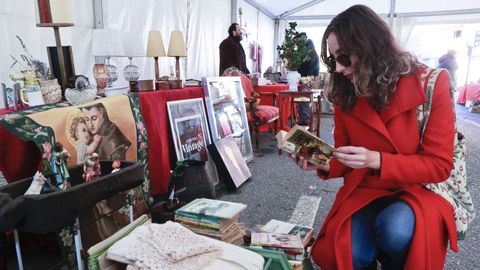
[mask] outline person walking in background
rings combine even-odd
[[[321,59],[327,65],[330,76],[325,89],[329,100],[334,103],[334,134],[335,148],[334,157],[330,162],[320,166],[314,166],[301,157],[290,155],[302,170],[316,170],[321,179],[343,178],[343,183],[311,249],[311,256],[322,269],[377,269],[377,260],[381,262],[382,269],[443,269],[448,241],[452,250],[458,251],[456,227],[452,206],[442,197],[423,187],[423,183],[441,182],[449,177],[453,166],[452,158],[455,132],[448,73],[440,72],[435,84],[428,123],[421,139],[417,121],[416,109],[427,101],[424,86],[420,84],[420,77],[427,67],[420,64],[416,58],[397,45],[388,25],[373,10],[363,5],[354,5],[336,16],[327,27],[322,39]]]
[[[314,44],[311,39],[308,39],[306,33],[303,32],[298,35],[298,38],[303,38],[307,40],[306,44],[308,52],[309,50],[310,59],[302,62],[298,70],[301,76],[301,77],[314,76],[319,76],[319,58],[315,48]],[[310,121],[310,104],[305,102],[298,103],[299,125],[308,126]],[[301,89],[304,90],[309,90],[307,89]]]
[[[240,70],[246,74],[251,74],[246,65],[246,58],[244,50],[240,42],[243,39],[242,34],[239,23],[232,23],[228,29],[229,36],[221,42],[219,46],[220,56],[220,60],[219,75],[222,75],[225,70],[230,67],[234,67]]]
[[[456,61],[456,52],[457,51],[449,49],[446,54],[440,57],[438,63],[438,68],[443,68],[447,69],[450,74],[453,89],[454,87],[455,89],[457,83],[456,78],[456,70],[458,69],[458,65]]]

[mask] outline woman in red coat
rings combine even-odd
[[[448,73],[442,71],[435,86],[430,117],[421,143],[416,116],[416,107],[426,102],[425,89],[418,77],[424,69],[413,56],[399,48],[384,21],[366,6],[356,5],[337,15],[328,26],[323,37],[321,57],[330,70],[330,79],[326,88],[328,97],[335,105],[334,116],[334,138],[337,151],[330,163],[320,167],[313,166],[301,157],[291,156],[304,170],[316,169],[322,179],[344,177],[344,182],[312,248],[311,255],[316,263],[324,269],[375,269],[378,260],[384,269],[443,269],[448,241],[452,250],[457,251],[457,238],[452,206],[444,199],[423,187],[422,182],[440,182],[448,178],[453,165],[454,117],[451,102]]]

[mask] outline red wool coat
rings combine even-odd
[[[417,75],[403,76],[399,81],[391,102],[386,109],[378,113],[369,104],[365,98],[360,98],[350,113],[345,113],[336,107],[334,112],[335,132],[335,146],[362,146],[368,149],[381,152],[381,167],[379,171],[368,169],[350,169],[334,159],[330,162],[330,170],[328,174],[318,171],[319,176],[324,179],[339,177],[344,177],[344,184],[341,188],[312,248],[311,256],[322,269],[353,269],[351,253],[351,215],[377,198],[388,196],[399,198],[408,203],[415,213],[415,231],[404,269],[443,269],[448,239],[452,250],[458,251],[456,230],[452,207],[446,200],[422,187],[423,182],[440,182],[448,178],[453,165],[454,117],[449,90],[449,80],[447,72],[442,72],[437,80],[433,98],[431,111],[420,152],[420,139],[416,116],[416,107],[426,102],[424,89]]]

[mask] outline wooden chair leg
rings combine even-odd
[[[255,126],[255,142],[256,150],[260,149],[259,148],[259,141],[260,137],[259,126],[257,123]]]
[[[278,123],[279,119],[277,118],[274,122],[274,135],[276,135],[278,131]]]

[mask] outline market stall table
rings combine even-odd
[[[195,98],[204,98],[203,87],[187,87],[182,89],[176,89],[153,91],[149,91],[138,93],[140,101],[141,109],[144,119],[149,142],[148,162],[150,173],[151,190],[153,195],[163,194],[167,191],[173,151],[166,102],[168,101]],[[12,134],[0,125],[0,169],[8,183],[28,177],[33,175],[40,165],[40,152],[36,145],[30,141],[23,141]]]
[[[291,103],[290,109],[291,108],[290,119],[292,125],[296,123],[296,118],[294,110],[294,103],[307,102],[310,104],[310,118],[309,131],[313,133],[318,136],[320,136],[320,122],[322,107],[322,102],[321,104],[322,95],[321,97],[322,90],[314,89],[308,91],[292,91],[288,90],[279,92],[280,100],[280,124],[281,122],[280,129],[288,129],[288,116],[286,119],[284,118],[285,112],[281,111],[285,108],[285,103]]]

